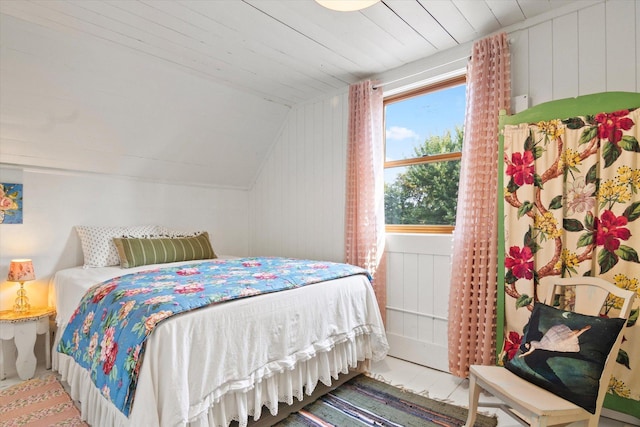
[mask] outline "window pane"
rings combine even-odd
[[[386,224],[407,225],[411,224],[424,225],[455,225],[456,210],[460,167],[460,160],[447,161],[385,169],[385,206]]]
[[[454,136],[457,130],[462,131],[464,123],[466,96],[466,84],[460,85],[385,104],[386,150],[386,156],[385,161],[391,161],[418,157],[428,154],[439,154],[451,152],[452,147],[440,147],[436,146],[426,147],[423,143],[432,138],[444,138],[448,133]]]

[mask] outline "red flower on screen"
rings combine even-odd
[[[525,151],[522,153],[517,152],[512,154],[511,162],[508,166],[506,170],[507,175],[511,176],[514,182],[519,186],[526,184],[532,184],[534,180],[534,167],[533,165],[534,157],[531,151]]]

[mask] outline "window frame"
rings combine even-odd
[[[418,96],[467,83],[466,72],[462,75],[440,81],[429,85],[388,96],[383,99],[383,109],[389,104],[401,101]],[[452,234],[456,226],[443,225],[395,224],[385,224],[385,232],[390,233],[431,234]],[[462,152],[449,153],[397,160],[387,161],[384,162],[384,169],[395,167],[418,165],[462,159]],[[384,144],[385,160],[386,158],[386,138],[385,136]],[[386,115],[384,127],[386,130]]]

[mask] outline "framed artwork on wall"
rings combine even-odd
[[[23,224],[23,184],[5,183],[0,183],[0,224]]]

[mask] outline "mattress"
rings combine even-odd
[[[264,405],[273,414],[277,413],[278,402],[292,404],[294,398],[299,400],[312,393],[319,381],[328,386],[341,373],[346,373],[364,362],[381,360],[386,354],[388,347],[380,314],[371,285],[365,275],[357,275],[280,292],[235,300],[178,315],[158,325],[149,338],[131,413],[128,419],[101,394],[91,381],[88,373],[71,358],[54,350],[53,366],[69,384],[71,396],[80,403],[83,416],[91,425],[228,426],[233,419],[245,426],[250,416],[259,420]],[[122,274],[158,267],[144,266],[125,270],[118,267],[84,269],[80,267],[62,270],[54,275],[51,284],[57,310],[56,322],[61,333],[88,287]]]

